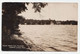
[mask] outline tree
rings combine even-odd
[[[18,3],[14,2],[16,3],[11,2],[9,3],[6,2],[2,3],[2,35],[5,36],[5,35],[9,37],[10,36],[14,34],[20,35],[18,27],[19,28],[18,24],[19,25],[20,24],[20,20],[24,18],[22,16],[18,16],[18,14],[26,10],[28,10],[26,6],[25,5],[25,4],[29,5],[30,3],[28,2]],[[48,3],[43,3],[39,2],[37,3],[34,2],[30,4],[33,4],[33,7],[32,7],[35,11],[36,12],[41,12],[41,8],[44,8],[47,4]]]

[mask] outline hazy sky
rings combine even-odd
[[[55,20],[53,19],[58,20],[78,20],[78,4],[76,3],[48,3],[48,5],[40,11],[42,12],[40,13],[37,12],[36,14],[34,11],[34,9],[32,9],[32,4],[28,4],[30,5],[26,7],[29,9],[27,10],[26,11],[21,13],[20,15],[21,15],[27,19],[41,19],[39,20],[44,19],[50,19],[48,18]]]

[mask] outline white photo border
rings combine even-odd
[[[80,54],[80,33],[79,35],[80,31],[80,20],[79,22],[80,18],[80,1],[78,0],[0,0],[0,40],[2,40],[2,2],[63,2],[74,3],[78,3],[78,38],[77,36],[78,40],[78,44],[77,48],[78,46],[77,52],[44,52],[30,51],[2,51],[1,48],[2,50],[1,45],[2,45],[1,42],[3,41],[0,41],[0,53],[3,54],[18,54],[16,53],[23,54]]]

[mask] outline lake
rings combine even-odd
[[[20,29],[19,27],[21,34],[22,32],[22,36],[26,39],[27,37],[36,45],[41,48],[45,51],[64,51],[62,52],[67,51],[73,52],[71,51],[77,51],[77,33],[78,29],[77,31],[77,25],[19,25]]]

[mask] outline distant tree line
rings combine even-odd
[[[39,20],[27,19],[27,21],[24,17],[24,19],[21,19],[20,22],[21,24],[32,25],[48,25],[52,24],[57,25],[77,25],[78,24],[77,21],[71,20],[62,21],[50,20],[51,19],[47,20]]]

